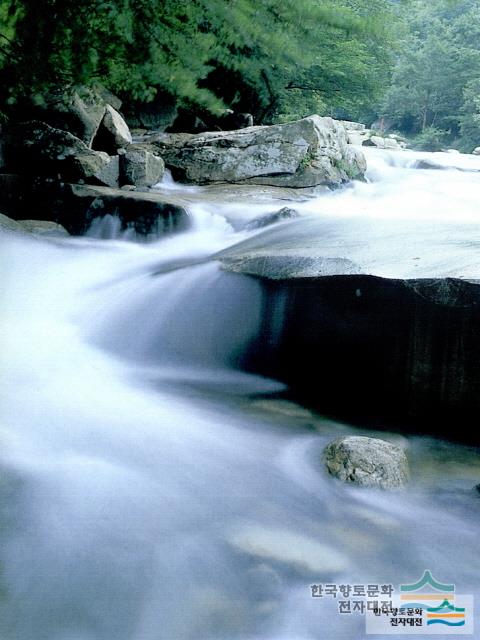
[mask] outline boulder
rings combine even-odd
[[[237,552],[250,556],[254,559],[274,564],[278,568],[284,568],[289,571],[294,571],[301,575],[322,576],[328,576],[346,571],[349,567],[348,558],[334,547],[319,541],[314,537],[310,537],[294,530],[271,527],[266,527],[255,524],[246,524],[230,535],[228,542]]]
[[[85,232],[95,218],[111,215],[120,217],[122,228],[133,227],[139,235],[160,234],[166,234],[183,231],[190,227],[190,219],[185,208],[175,202],[175,198],[169,198],[159,193],[153,192],[127,191],[121,189],[98,186],[67,184],[60,191],[56,190],[46,201],[49,208],[54,213],[56,218],[73,234],[80,234]]]
[[[480,378],[477,373],[480,355],[480,269],[470,221],[436,221],[433,226],[431,216],[399,219],[390,216],[329,214],[328,196],[321,216],[303,215],[287,224],[270,227],[216,255],[225,270],[256,277],[262,292],[262,322],[242,361],[246,370],[279,380],[289,386],[296,400],[329,415],[348,421],[359,421],[383,428],[399,428],[445,436],[479,444],[480,438],[475,419],[480,411]]]
[[[275,280],[306,278],[339,275],[346,275],[362,273],[360,267],[348,259],[342,258],[333,258],[311,255],[299,255],[299,253],[278,252],[274,250],[267,252],[247,254],[240,257],[228,255],[228,249],[225,255],[221,256],[222,266],[224,270],[235,273],[240,273]]]
[[[99,93],[93,89],[85,87],[79,87],[66,91],[64,87],[57,87],[46,97],[44,106],[38,110],[38,118],[55,128],[67,131],[83,141],[87,146],[91,146],[106,112],[106,103]]]
[[[480,147],[476,147],[472,152],[473,155],[480,155]]]
[[[144,145],[130,145],[121,157],[122,169],[122,182],[128,185],[133,185],[137,187],[150,187],[160,182],[165,172],[165,165],[164,160],[147,149]]]
[[[380,439],[355,436],[346,436],[331,443],[324,449],[324,462],[330,474],[344,482],[364,487],[377,487],[383,489],[393,489],[402,487],[408,482],[409,476],[408,460],[404,451],[401,447]]]
[[[33,210],[38,218],[61,224],[72,235],[84,234],[95,218],[110,215],[119,217],[123,228],[133,227],[139,235],[176,233],[189,228],[190,218],[181,200],[175,198],[174,194],[164,194],[157,192],[126,191],[116,188],[83,184],[67,184],[52,180],[44,179],[26,180],[5,180],[8,190],[8,198],[2,188],[3,178],[16,177],[0,175],[0,209],[17,220],[30,217]]]
[[[290,219],[299,217],[299,213],[294,209],[288,207],[284,207],[276,212],[268,214],[255,218],[245,225],[245,230],[253,230],[262,228]]]
[[[362,178],[366,169],[366,164],[364,156],[348,144],[345,129],[333,119],[311,116],[301,120],[280,125],[250,127],[236,131],[196,134],[159,134],[150,137],[148,141],[156,147],[176,177],[197,184],[220,183],[243,183],[300,188],[321,185],[338,185],[353,178]]]
[[[20,220],[18,222],[25,231],[34,235],[54,237],[70,236],[64,227],[52,221],[38,220]]]
[[[354,122],[356,121],[339,120],[339,123],[343,125],[347,132],[354,131],[359,132],[361,133],[366,131],[366,125],[362,123]]]
[[[15,125],[9,129],[6,138],[7,164],[20,174],[34,176],[59,177],[66,181],[82,181],[109,186],[118,186],[119,174],[119,165],[118,158],[110,157],[105,153],[92,150],[81,140],[69,132],[54,128],[43,122],[36,121]]]
[[[362,146],[364,141],[366,140],[366,136],[361,133],[357,131],[347,131],[347,137],[348,143],[353,145]]]
[[[119,186],[119,175],[120,171],[119,156],[109,156],[107,153],[88,150],[88,152],[77,154],[70,157],[67,162],[68,169],[64,170],[60,167],[60,173],[65,180],[84,182],[91,184],[96,184],[115,188]]]
[[[100,151],[104,151],[111,155],[116,155],[119,149],[123,149],[129,146],[132,142],[132,136],[128,126],[121,114],[116,111],[113,107],[107,104],[105,114],[97,133],[93,141],[93,148]]]
[[[375,135],[372,135],[367,139],[363,142],[363,146],[375,147],[381,149],[397,149],[401,148],[398,142],[395,138],[387,138]]]
[[[21,233],[25,231],[20,224],[16,221],[0,213],[0,230],[4,231],[19,232]]]
[[[26,233],[39,236],[60,237],[69,235],[67,231],[60,225],[52,221],[32,220],[14,220],[0,213],[0,229],[20,233]]]

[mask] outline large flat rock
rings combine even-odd
[[[241,130],[198,134],[158,134],[148,137],[146,142],[156,147],[170,169],[183,180],[199,184],[218,183],[244,183],[299,188],[313,187],[319,185],[338,185],[354,178],[361,178],[367,168],[363,154],[348,144],[344,126],[331,118],[323,118],[315,115],[304,119],[279,125],[249,127]]]
[[[476,416],[480,410],[480,259],[478,251],[478,221],[466,218],[437,219],[414,217],[335,215],[309,216],[280,224],[225,250],[216,256],[225,270],[259,278],[262,284],[263,298],[262,324],[244,362],[246,369],[286,382],[297,398],[321,411],[346,419],[378,426],[439,434],[480,444]]]
[[[326,275],[346,275],[354,273],[397,279],[452,278],[480,280],[480,258],[475,238],[478,233],[478,224],[475,220],[458,222],[424,219],[393,219],[386,214],[384,218],[364,216],[365,217],[326,215],[296,219],[262,232],[222,252],[218,257],[226,270],[273,279],[315,277]],[[295,205],[300,211],[302,205]]]

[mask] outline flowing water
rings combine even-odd
[[[2,235],[0,471],[0,640],[314,640],[358,640],[367,636],[361,614],[338,614],[334,598],[312,599],[310,585],[319,583],[358,584],[415,582],[427,568],[442,582],[455,582],[460,592],[480,596],[480,496],[472,489],[480,480],[478,451],[431,438],[382,434],[407,446],[413,476],[407,491],[388,493],[342,485],[326,475],[321,464],[322,447],[340,434],[371,433],[315,415],[285,399],[280,383],[240,372],[234,364],[259,329],[261,293],[257,280],[224,272],[208,257],[259,232],[241,230],[250,219],[288,204],[250,196],[244,200],[210,196],[208,189],[184,189],[170,182],[165,187],[189,198],[192,229],[179,235],[142,241],[112,218],[96,221],[86,237],[51,240]],[[480,159],[439,153],[432,159],[448,168],[430,171],[411,168],[422,154],[369,151],[369,181],[293,204],[301,218],[279,224],[273,233],[311,233],[316,225],[341,221],[341,229],[363,222],[367,244],[373,240],[382,275],[455,272],[460,278],[479,274],[478,199],[480,174],[459,169],[480,170]],[[391,227],[393,236],[401,229],[414,248],[381,249]],[[443,255],[431,255],[428,229],[439,246],[444,245]],[[410,261],[421,251],[427,266]]]

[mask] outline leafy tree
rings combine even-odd
[[[388,80],[395,14],[390,0],[261,0],[57,0],[0,0],[0,57],[1,103],[10,105],[41,101],[50,87],[92,83],[98,81],[129,99],[150,101],[160,89],[177,97],[181,104],[196,105],[212,111],[228,104],[255,111],[257,115],[267,121],[305,114],[312,111],[351,114],[367,109],[378,99]]]
[[[434,3],[423,0],[415,0],[409,3],[405,19],[409,29],[393,74],[392,83],[383,105],[383,113],[393,120],[396,127],[410,134],[424,133],[428,129],[426,140],[434,131],[436,139],[443,139],[445,144],[455,144],[463,150],[470,150],[480,143],[480,131],[478,119],[480,96],[480,5],[479,0],[440,0]]]

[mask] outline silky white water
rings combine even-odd
[[[429,438],[403,437],[413,472],[408,490],[390,494],[341,485],[324,473],[320,455],[325,444],[343,433],[371,433],[316,416],[277,398],[284,389],[279,383],[239,372],[236,364],[260,325],[261,289],[257,280],[224,272],[209,257],[224,248],[256,235],[241,228],[247,221],[288,204],[299,211],[301,217],[261,232],[277,239],[309,236],[329,225],[325,250],[339,253],[343,234],[354,233],[348,250],[386,276],[451,275],[470,277],[480,274],[478,204],[480,173],[458,171],[458,161],[480,171],[480,159],[443,154],[440,161],[453,167],[440,172],[412,169],[412,153],[368,152],[370,182],[300,202],[210,199],[207,190],[190,191],[192,230],[144,243],[112,218],[95,222],[87,237],[52,241],[2,234],[0,429],[0,640],[194,640],[245,638],[249,640],[357,640],[366,637],[363,616],[338,614],[335,599],[311,599],[311,583],[361,584],[415,582],[427,568],[442,582],[455,582],[458,592],[480,596],[480,496],[472,489],[480,480],[478,451]]]

